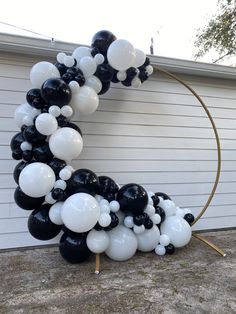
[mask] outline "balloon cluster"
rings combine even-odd
[[[98,176],[89,169],[73,169],[68,163],[79,156],[83,147],[82,133],[79,127],[70,121],[74,115],[92,113],[97,109],[99,101],[98,96],[105,93],[109,89],[111,82],[136,87],[145,81],[153,70],[149,60],[142,51],[136,49],[127,40],[117,39],[110,31],[100,31],[93,36],[91,47],[77,47],[71,56],[59,52],[55,65],[45,61],[36,64],[31,68],[30,79],[33,87],[26,94],[27,103],[20,105],[15,112],[15,121],[21,131],[14,136],[11,141],[12,158],[20,161],[14,169],[14,180],[18,185],[14,194],[16,204],[23,209],[32,211],[28,220],[28,228],[31,235],[40,240],[50,240],[62,232],[59,247],[60,253],[67,261],[75,263],[84,261],[93,253],[106,253],[111,259],[121,261],[126,260],[133,256],[137,249],[144,252],[155,251],[157,255],[172,254],[179,247],[186,245],[191,237],[191,224],[194,218],[190,210],[177,207],[168,195],[161,193],[148,192],[140,185],[132,183],[120,187],[114,180],[106,176]]]

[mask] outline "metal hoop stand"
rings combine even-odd
[[[164,74],[169,77],[177,81],[189,90],[196,98],[206,113],[210,121],[215,137],[217,149],[217,170],[214,185],[205,205],[192,224],[193,225],[197,223],[197,222],[203,215],[206,211],[210,204],[213,198],[217,188],[219,181],[221,170],[221,150],[220,141],[217,129],[213,119],[207,107],[201,98],[190,86],[175,75],[155,65],[152,65],[155,71],[155,72],[159,72]],[[211,242],[200,235],[193,232],[192,236],[201,241],[210,247],[221,255],[221,256],[225,257],[226,255],[221,249]],[[99,274],[100,272],[100,254],[96,254],[95,274]]]

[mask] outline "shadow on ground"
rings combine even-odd
[[[236,313],[236,264],[235,260],[236,244],[236,230],[207,233],[205,236],[223,249],[227,255],[223,258],[205,245],[193,238],[188,246],[178,250],[176,254],[172,256],[159,257],[152,253],[138,253],[130,260],[122,263],[111,261],[106,256],[102,257],[101,272],[98,276],[94,274],[94,256],[87,262],[77,265],[68,264],[62,259],[56,247],[25,249],[0,253],[0,313],[28,313],[32,314],[43,313],[98,313],[163,313],[167,314],[182,313],[208,313]]]

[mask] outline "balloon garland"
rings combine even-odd
[[[143,252],[155,251],[157,255],[173,254],[176,248],[185,246],[191,239],[191,227],[194,217],[189,209],[177,207],[166,193],[146,191],[140,184],[130,183],[120,187],[111,177],[97,175],[89,169],[74,169],[68,164],[71,160],[77,158],[83,149],[83,139],[81,129],[70,120],[75,115],[87,115],[96,111],[99,103],[99,96],[109,91],[111,82],[138,88],[154,72],[149,60],[141,50],[134,48],[128,40],[118,39],[110,31],[100,31],[93,36],[91,47],[77,47],[71,56],[58,52],[56,64],[43,61],[33,65],[30,74],[31,87],[26,96],[27,103],[18,106],[15,112],[15,123],[22,130],[11,139],[12,158],[20,161],[14,169],[14,179],[18,186],[15,191],[14,198],[17,205],[24,210],[33,210],[29,215],[28,228],[31,235],[40,240],[50,240],[63,231],[59,245],[59,250],[63,258],[72,263],[84,262],[93,253],[98,254],[104,252],[113,260],[123,261],[132,257],[138,249]]]

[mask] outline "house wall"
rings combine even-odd
[[[158,73],[153,76],[138,89],[124,88],[120,85],[115,85],[104,95],[100,99],[100,104],[97,112],[89,116],[82,118],[77,122],[84,135],[84,150],[77,160],[72,163],[77,168],[85,167],[94,171],[99,175],[103,174],[113,177],[120,185],[132,182],[140,183],[148,190],[155,191],[161,191],[171,195],[173,201],[181,207],[188,207],[192,209],[194,214],[199,213],[206,201],[213,185],[216,172],[217,158],[215,139],[208,118],[196,99],[180,84]],[[27,218],[30,213],[19,208],[14,204],[13,194],[16,186],[12,176],[13,170],[17,162],[11,159],[9,143],[14,134],[18,131],[13,119],[14,111],[19,104],[25,102],[25,93],[30,89],[29,74],[31,66],[36,62],[49,59],[42,57],[27,56],[1,52],[0,57],[0,248],[7,248],[46,244],[58,242],[57,238],[51,241],[44,242],[33,239],[27,230]],[[235,80],[209,78],[193,75],[178,75],[193,87],[206,103],[214,119],[220,135],[222,148],[222,171],[219,185],[214,198],[207,212],[193,228],[197,230],[236,227],[236,140],[236,95]]]

